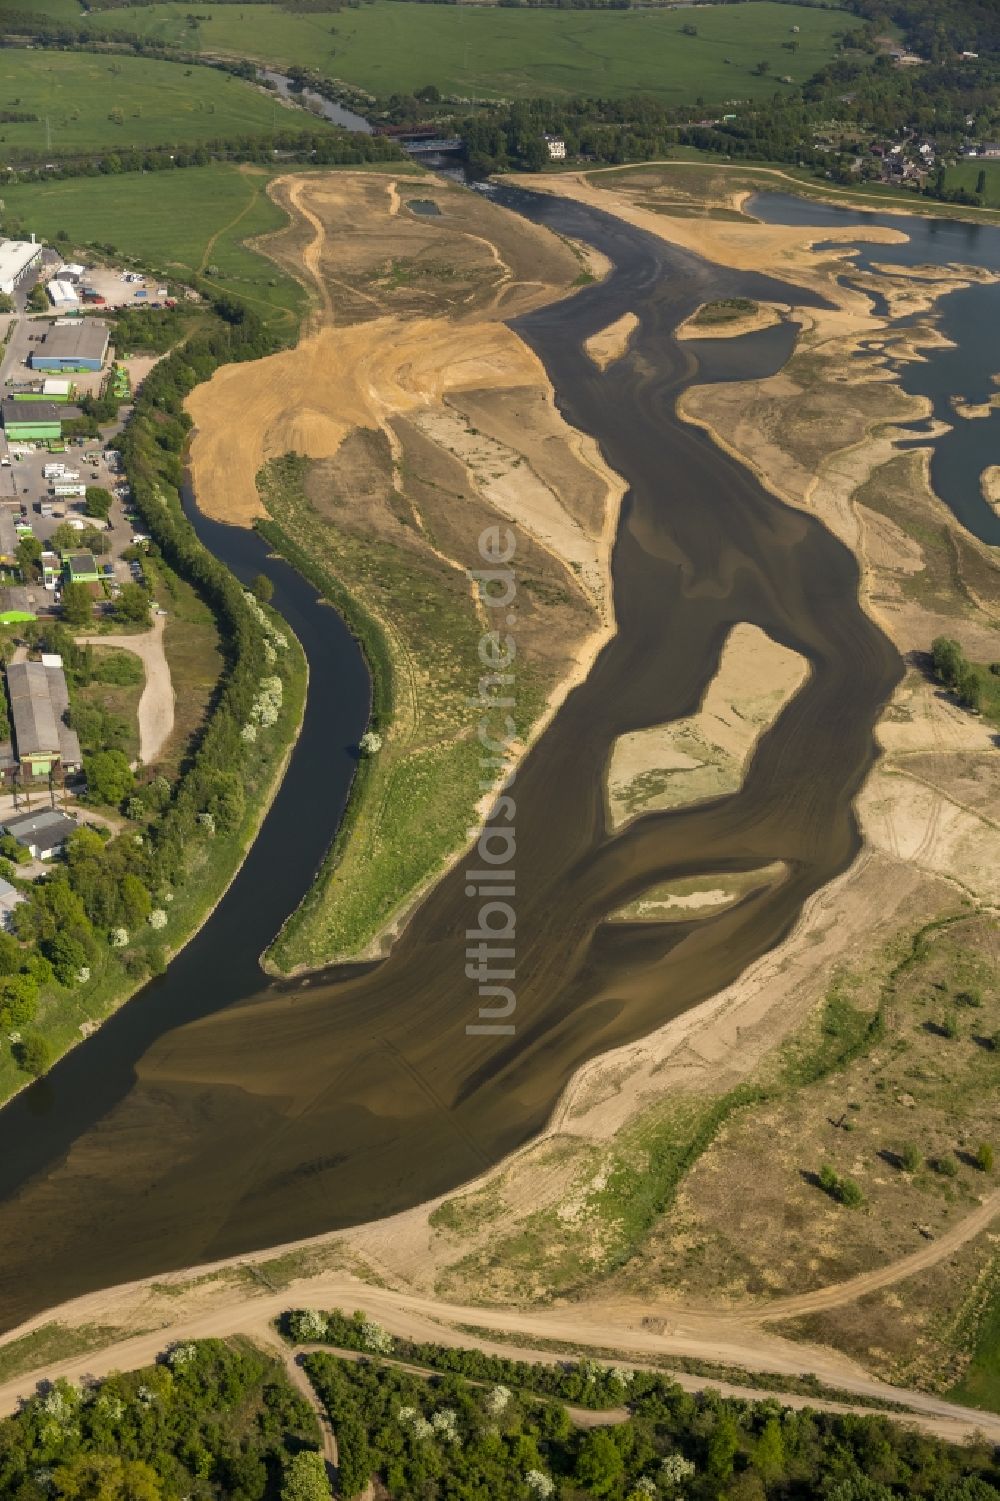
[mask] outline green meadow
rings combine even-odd
[[[4,186],[3,230],[15,228],[52,240],[63,230],[74,244],[107,247],[164,272],[207,275],[205,286],[238,295],[279,331],[292,334],[307,301],[300,285],[242,242],[247,238],[281,228],[287,218],[266,194],[266,187],[274,174],[260,167],[219,164],[146,174],[133,173],[97,179],[84,177],[44,183]]]
[[[258,88],[219,70],[140,58],[48,50],[0,49],[0,99],[4,109],[34,113],[36,121],[0,124],[0,163],[27,147],[38,153],[70,154],[76,151],[143,148],[155,145],[195,144],[216,138],[264,134],[277,127],[310,124],[306,117],[281,105]]]
[[[800,84],[833,55],[836,36],[857,24],[846,12],[758,0],[741,5],[711,5],[679,10],[579,11],[456,5],[423,5],[386,0],[334,13],[291,13],[275,5],[216,5],[200,3],[159,4],[90,14],[94,31],[131,30],[172,45],[257,58],[280,66],[302,64],[380,95],[411,91],[433,82],[449,95],[502,97],[649,94],[680,102],[703,98],[709,103],[771,95],[784,74]],[[753,74],[760,60],[770,64],[766,77]],[[683,26],[694,26],[697,35],[684,35]]]

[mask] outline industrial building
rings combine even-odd
[[[0,588],[0,624],[31,621],[37,618],[33,597],[26,586],[6,586]]]
[[[30,362],[33,369],[57,372],[70,371],[101,371],[106,358],[109,342],[109,332],[106,323],[90,318],[75,318],[55,321],[43,335],[40,345],[30,354]]]
[[[55,307],[75,307],[79,300],[75,287],[65,280],[53,279],[47,285],[46,290],[51,303]]]
[[[40,662],[11,663],[7,668],[7,684],[13,728],[13,748],[22,776],[47,776],[59,766],[65,771],[78,770],[82,759],[78,735],[64,721],[69,705],[68,690],[60,656],[51,654],[43,656]]]
[[[42,247],[31,242],[0,240],[0,292],[11,296],[16,287],[40,261],[42,256]]]
[[[0,829],[26,847],[33,858],[44,860],[49,859],[60,850],[79,826],[75,819],[53,808],[12,816],[0,825]]]
[[[62,433],[62,424],[82,415],[79,408],[66,403],[43,400],[29,401],[18,401],[12,398],[5,398],[0,406],[0,413],[8,442],[22,441],[39,442],[61,439]]]
[[[93,554],[87,553],[63,554],[63,562],[67,581],[77,583],[96,583],[100,581],[102,576],[99,570],[98,564]]]

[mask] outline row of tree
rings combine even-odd
[[[614,1374],[619,1404],[629,1407],[629,1420],[606,1427],[576,1426],[560,1401],[509,1383],[452,1374],[424,1377],[373,1357],[359,1363],[318,1351],[305,1356],[306,1371],[327,1407],[338,1441],[340,1493],[345,1497],[361,1495],[373,1477],[393,1497],[485,1498],[644,1501],[670,1497],[704,1501],[900,1501],[926,1497],[939,1501],[996,1501],[1000,1494],[1000,1467],[993,1447],[985,1443],[959,1448],[872,1414],[860,1416],[783,1408],[777,1400],[747,1401],[723,1398],[713,1391],[690,1395],[666,1377],[622,1370]]]
[[[197,146],[180,144],[172,148],[166,145],[153,149],[124,149],[112,152],[95,152],[62,156],[57,153],[17,148],[17,165],[7,169],[7,179],[10,183],[59,180],[65,178],[115,176],[123,173],[172,171],[207,165],[216,160],[273,164],[276,157],[288,162],[304,162],[321,165],[351,165],[402,159],[400,147],[388,137],[339,131],[303,128],[255,135],[215,138]]]

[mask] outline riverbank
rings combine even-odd
[[[190,401],[199,428],[192,451],[196,484],[214,514],[246,525],[266,510],[262,531],[340,610],[361,642],[375,681],[372,727],[381,748],[360,759],[344,823],[305,903],[290,917],[264,963],[273,972],[298,974],[340,959],[382,955],[484,816],[503,773],[484,775],[475,732],[479,642],[489,614],[468,582],[483,531],[509,525],[517,549],[519,666],[508,767],[516,767],[614,631],[609,561],[624,487],[589,438],[564,422],[542,365],[503,320],[570,292],[580,279],[580,253],[477,195],[431,179],[426,188],[437,214],[411,211],[402,181],[339,174],[334,183],[291,177],[275,190],[293,220],[288,232],[259,247],[311,285],[316,310],[309,332],[294,352],[219,375]]]
[[[261,733],[254,766],[248,769],[244,782],[246,796],[241,820],[235,828],[219,829],[202,841],[203,847],[183,885],[169,893],[164,910],[166,921],[156,936],[163,952],[156,974],[173,961],[204,927],[238,875],[284,777],[302,723],[308,688],[308,667],[299,642],[281,620],[281,628],[290,645],[276,669],[283,682],[282,702],[275,722]],[[115,964],[116,972],[97,973],[93,981],[42,1004],[34,1028],[45,1038],[51,1050],[48,1069],[89,1038],[149,983],[147,973],[132,979]],[[33,1080],[7,1066],[0,1070],[0,1106],[32,1086]]]
[[[348,1245],[417,1286],[455,1292],[488,1282],[518,1296],[545,1297],[586,1286],[607,1252],[608,1224],[624,1205],[599,1190],[617,1160],[624,1172],[631,1153],[654,1150],[657,1103],[669,1097],[698,1106],[740,1083],[829,998],[830,976],[843,968],[866,970],[914,930],[965,903],[989,915],[1000,897],[994,873],[998,806],[991,728],[946,701],[920,670],[911,669],[881,721],[883,755],[860,798],[865,849],[850,870],[813,899],[783,944],[712,1001],[633,1046],[589,1063],[570,1084],[545,1134],[437,1217],[424,1211],[347,1236]],[[960,270],[893,274],[888,286],[899,313],[917,311],[924,321],[895,335],[853,288],[836,282],[844,263],[812,248],[815,239],[857,239],[859,230],[726,223],[708,226],[713,251],[737,266],[781,264],[789,279],[823,287],[837,308],[793,313],[804,329],[798,351],[784,371],[770,380],[689,388],[680,409],[786,502],[822,519],[859,557],[864,606],[908,654],[926,652],[937,633],[955,634],[978,663],[999,656],[1000,591],[991,553],[961,530],[930,486],[926,452],[895,448],[928,413],[927,401],[905,395],[892,379],[892,360],[913,358],[937,337],[934,319],[940,298],[970,281]],[[667,1215],[656,1239],[683,1249],[712,1235],[699,1199],[719,1169],[720,1153],[710,1149],[698,1189],[685,1197],[683,1217]],[[585,200],[686,245],[704,229],[583,186]],[[754,1183],[784,1204],[794,1197],[795,1166],[773,1150],[774,1130],[752,1146]],[[774,1276],[776,1250],[756,1224],[739,1241],[762,1248],[750,1280]],[[794,1259],[794,1269],[830,1262],[831,1248],[816,1219],[816,1242]],[[925,1212],[918,1200],[886,1212],[890,1227]],[[510,1278],[526,1247],[543,1274]],[[633,1287],[655,1271],[642,1252],[629,1277]],[[969,1276],[975,1281],[992,1254],[987,1243]],[[683,1119],[667,1128],[667,1142],[691,1129]],[[982,1080],[966,1087],[982,1100]]]

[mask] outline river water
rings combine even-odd
[[[936,325],[954,347],[924,349],[922,361],[899,363],[894,377],[906,392],[930,399],[933,417],[949,425],[951,430],[934,439],[918,430],[918,441],[931,447],[930,477],[934,490],[947,503],[961,523],[984,542],[1000,546],[1000,517],[982,496],[981,473],[987,466],[1000,463],[1000,410],[994,409],[988,418],[965,419],[955,414],[951,398],[960,397],[973,404],[985,402],[1000,390],[1000,328],[1000,281],[990,284],[979,284],[945,295],[937,304]],[[760,194],[749,200],[747,211],[766,222],[832,228],[847,225],[888,227],[907,235],[906,243],[883,244],[859,241],[855,265],[863,271],[949,265],[975,267],[1000,275],[1000,229],[965,221],[852,211],[787,195]],[[897,328],[924,321],[919,315],[895,323]]]
[[[675,396],[697,375],[696,352],[672,339],[674,327],[707,297],[752,296],[814,306],[815,296],[763,277],[721,270],[594,210],[564,200],[503,190],[505,204],[599,248],[615,265],[611,277],[514,325],[545,363],[567,419],[596,436],[608,460],[630,483],[612,563],[619,631],[520,768],[517,780],[517,1031],[512,1038],[468,1036],[479,1000],[465,973],[465,931],[477,919],[462,867],[439,883],[383,963],[333,969],[300,981],[264,984],[255,959],[307,886],[340,817],[368,704],[368,681],[355,644],[309,586],[245,532],[196,519],[201,537],[245,579],[263,567],[276,582],[275,602],[304,643],[312,672],[306,724],[283,786],[246,865],[203,932],[158,980],[0,1115],[0,1326],[97,1287],[389,1215],[465,1182],[542,1128],[570,1074],[591,1056],[640,1036],[720,989],[789,932],[806,899],[850,864],[860,843],[852,803],[875,756],[873,726],[902,669],[893,647],[860,609],[855,558],[813,518],[783,506],[703,434],[674,417]],[[712,676],[730,627],[749,620],[810,661],[812,676],[761,741],[741,791],[697,807],[648,814],[614,836],[606,828],[602,776],[616,736],[691,713]],[[783,860],[788,877],[708,920],[670,925],[607,923],[607,915],[657,881]],[[628,356],[600,373],[581,351],[584,339],[630,309],[640,320]],[[782,355],[774,336],[756,347],[764,370]],[[734,357],[742,375],[749,360],[743,343]]]

